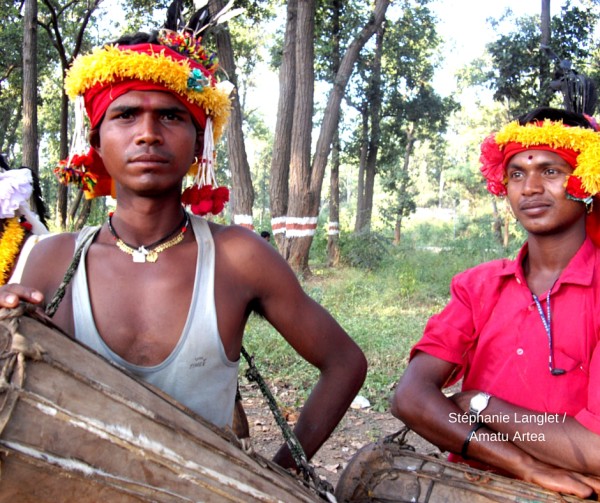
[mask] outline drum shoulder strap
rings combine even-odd
[[[66,289],[70,283],[78,267],[84,249],[89,242],[94,239],[100,229],[100,226],[92,232],[88,233],[77,248],[75,252],[72,260],[64,276],[62,281],[51,300],[46,307],[45,312],[49,317],[53,317],[65,295]]]

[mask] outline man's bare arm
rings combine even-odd
[[[310,459],[328,438],[343,416],[364,382],[367,364],[362,351],[327,311],[304,292],[295,275],[283,258],[260,237],[246,235],[241,230],[235,233],[229,228],[230,239],[236,242],[225,250],[223,245],[218,256],[221,267],[230,271],[235,269],[235,294],[245,290],[250,290],[251,304],[286,340],[300,356],[319,370],[320,375],[309,397],[303,406],[294,431]],[[281,466],[290,467],[295,465],[288,450],[284,445],[274,458]]]
[[[60,284],[71,261],[74,252],[75,238],[73,234],[64,233],[49,237],[36,244],[30,252],[25,265],[20,284],[10,284],[0,287],[0,307],[13,308],[21,301],[29,302],[38,305],[42,308],[51,300]],[[60,307],[53,320],[57,325],[68,333],[72,333],[70,329],[70,308],[65,301]]]

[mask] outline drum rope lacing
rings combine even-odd
[[[280,429],[296,465],[304,480],[308,484],[312,483],[314,489],[323,499],[330,500],[334,490],[333,486],[326,480],[320,478],[310,463],[299,441],[280,411],[275,399],[264,379],[254,363],[254,356],[250,356],[242,345],[241,352],[249,366],[245,376],[251,381],[256,382],[264,397]],[[50,317],[54,316],[78,267],[85,246],[96,235],[97,231],[90,234],[80,245],[77,249],[61,283],[44,311]]]
[[[0,336],[2,336],[3,347],[0,348],[0,361],[2,361],[0,376],[0,392],[4,392],[16,385],[21,387],[24,378],[23,363],[25,357],[34,360],[38,360],[42,359],[44,352],[43,348],[37,343],[32,343],[18,331],[20,319],[24,314],[34,312],[35,306],[25,302],[20,302],[18,306],[14,308],[0,308]],[[3,331],[9,335],[5,344]],[[14,371],[17,367],[21,367],[21,371]],[[15,382],[14,379],[15,375],[20,376]],[[9,405],[10,411],[13,408]]]

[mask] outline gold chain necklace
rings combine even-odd
[[[189,224],[189,217],[186,211],[183,221],[178,225],[176,229],[163,238],[147,246],[142,245],[136,248],[124,242],[117,234],[112,225],[112,214],[109,215],[108,224],[109,230],[115,239],[117,248],[125,253],[131,255],[134,263],[143,263],[147,262],[154,263],[158,260],[158,254],[178,244],[183,240]],[[163,241],[174,234],[179,229],[179,233],[167,241]]]

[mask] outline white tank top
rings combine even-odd
[[[85,256],[92,239],[87,240],[80,263],[73,279],[73,311],[76,339],[141,379],[159,388],[187,407],[219,427],[232,424],[233,412],[237,382],[239,360],[235,362],[228,360],[218,330],[214,296],[214,269],[215,259],[214,244],[208,224],[204,219],[190,215],[192,226],[198,245],[198,254],[193,294],[185,326],[178,342],[170,355],[160,364],[148,367],[135,365],[123,359],[109,348],[99,334],[92,314],[86,273]],[[78,234],[76,247],[99,229],[98,227],[86,227]]]

